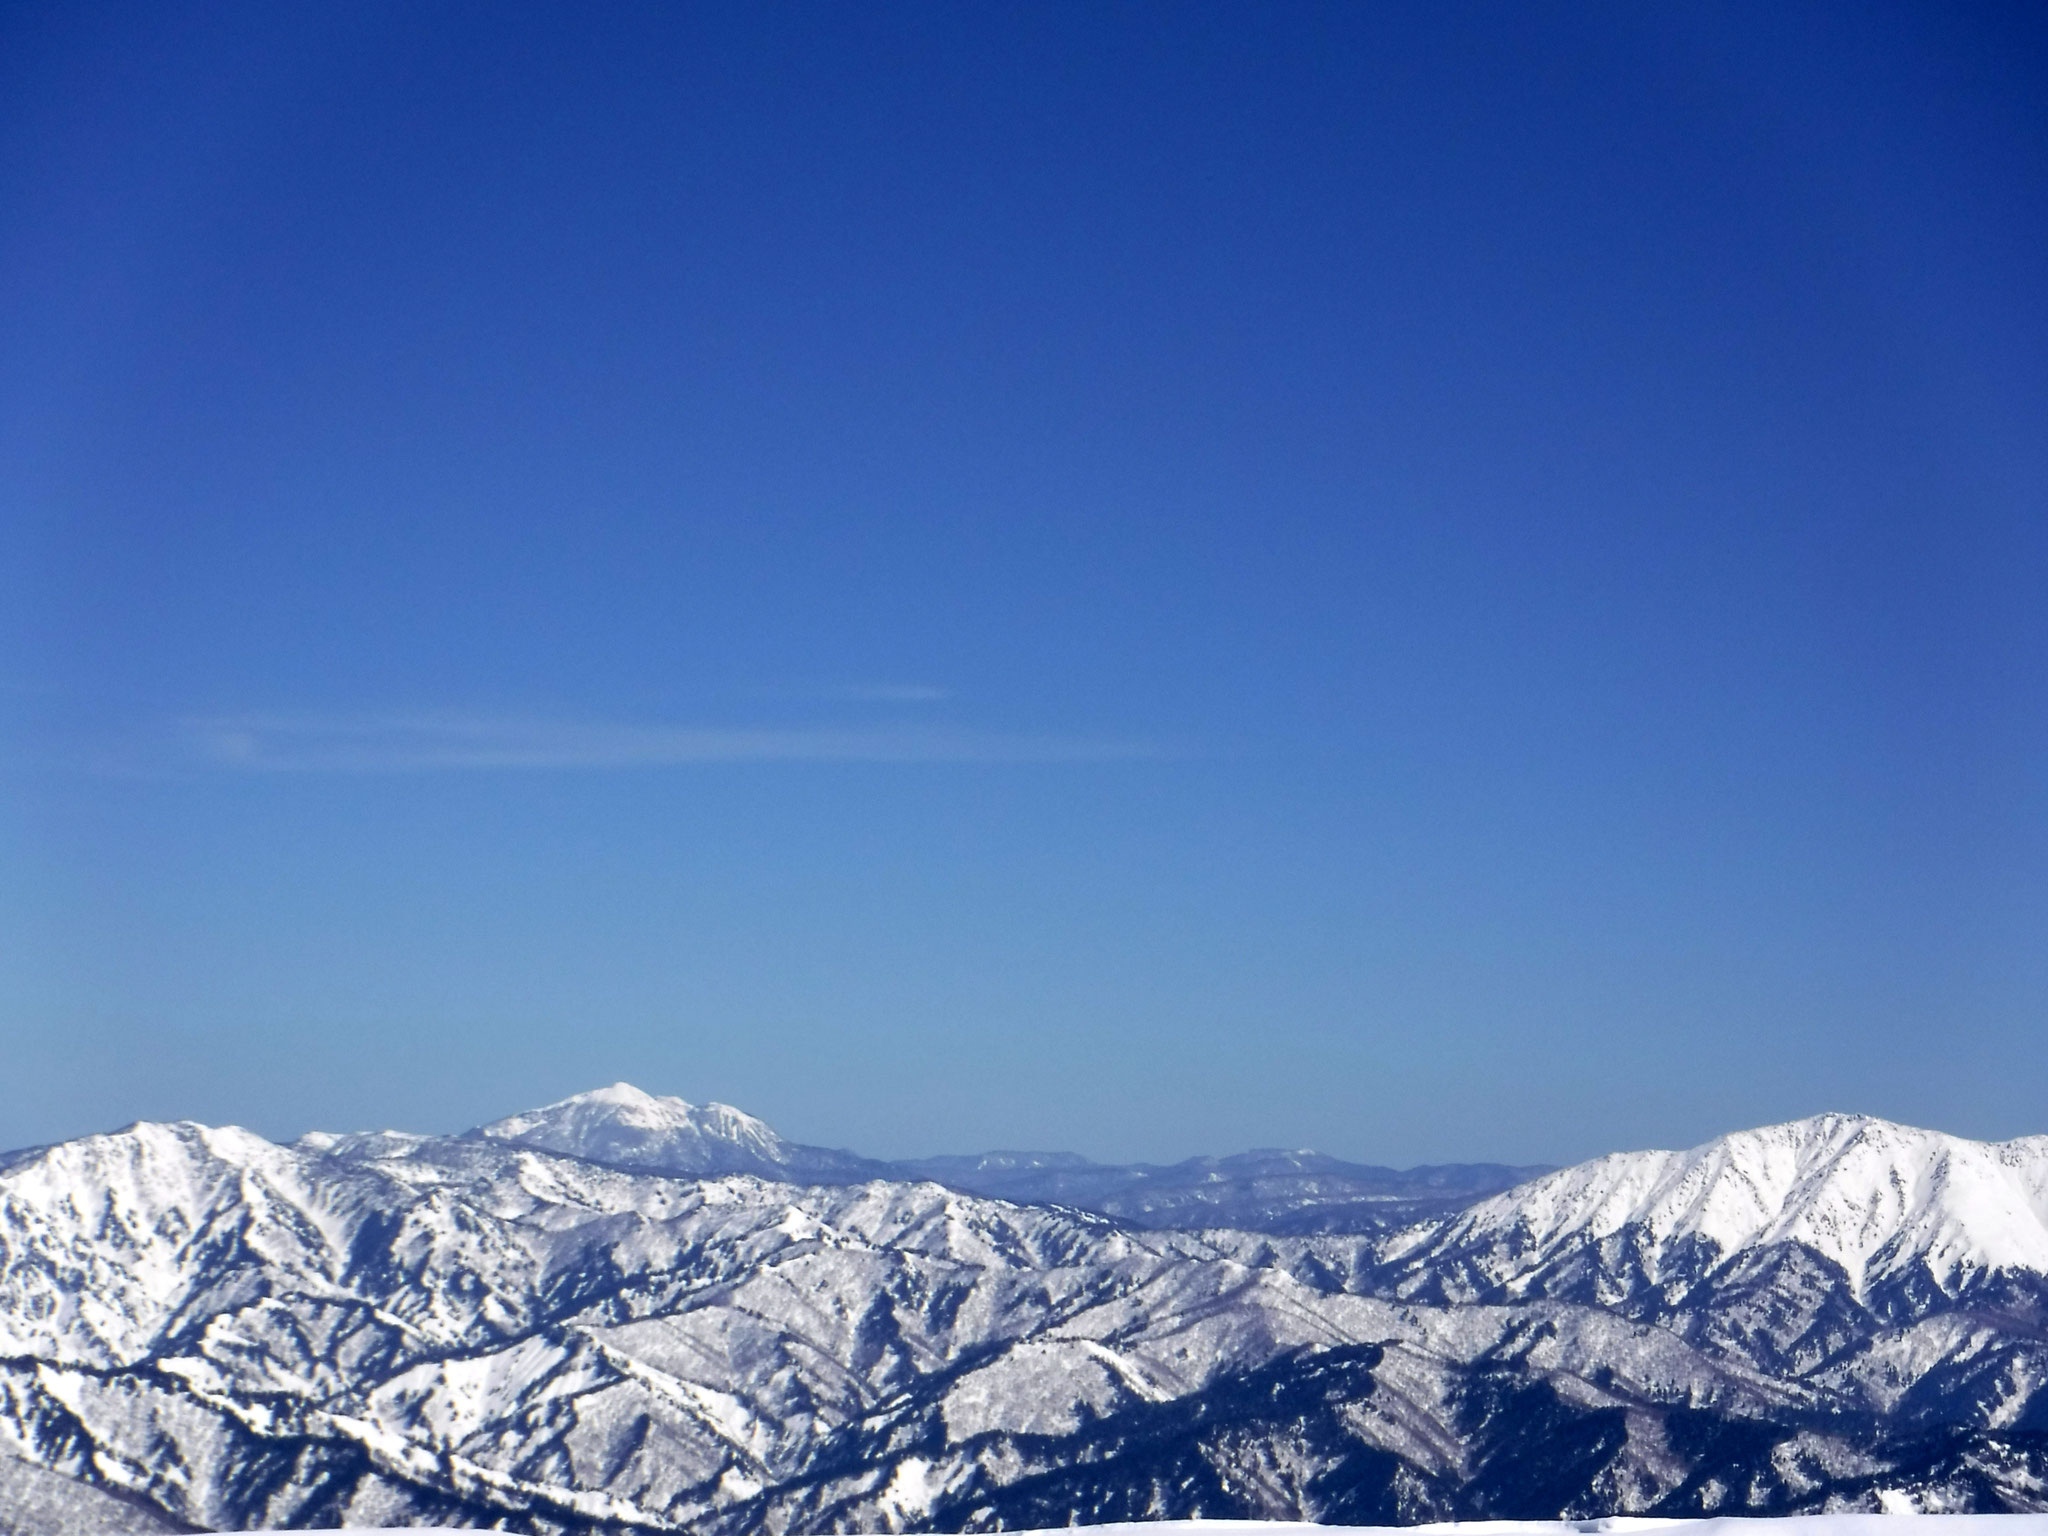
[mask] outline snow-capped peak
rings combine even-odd
[[[670,1172],[724,1172],[734,1155],[778,1165],[784,1161],[782,1139],[764,1122],[728,1105],[712,1103],[699,1107],[677,1097],[652,1095],[630,1084],[620,1082],[479,1127],[469,1134],[627,1167],[658,1168]]]
[[[787,1142],[763,1121],[729,1105],[713,1102],[698,1106],[676,1097],[653,1095],[621,1081],[479,1127],[466,1135],[559,1153],[622,1168],[676,1175],[714,1177],[740,1172],[801,1181],[841,1182],[875,1177],[886,1171],[853,1155]]]
[[[1616,1154],[1560,1171],[1478,1204],[1434,1232],[1414,1236],[1408,1249],[1463,1249],[1490,1280],[1511,1287],[1567,1253],[1626,1232],[1652,1278],[1676,1248],[1704,1242],[1724,1255],[1775,1244],[1799,1244],[1840,1265],[1857,1288],[1920,1263],[1947,1290],[1989,1270],[2048,1271],[2048,1136],[1988,1144],[1848,1113],[1823,1115],[1720,1137],[1686,1152],[1656,1151]]]

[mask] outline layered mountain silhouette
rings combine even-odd
[[[849,1152],[787,1142],[760,1120],[722,1103],[698,1106],[619,1083],[478,1128],[466,1134],[552,1151],[624,1169],[696,1177],[741,1173],[795,1183],[839,1184],[874,1180],[928,1180],[965,1192],[1018,1203],[1069,1206],[1151,1229],[1223,1226],[1285,1234],[1381,1232],[1456,1209],[1551,1169],[1493,1164],[1443,1165],[1401,1170],[1351,1163],[1310,1151],[1259,1150],[1227,1157],[1199,1157],[1168,1165],[1106,1165],[1066,1152],[998,1152],[883,1162]]]
[[[1191,1202],[1192,1222],[1085,1211],[1059,1186],[1050,1205],[966,1193],[965,1179],[1087,1171],[1074,1161],[966,1159],[945,1184],[844,1154],[793,1146],[739,1111],[647,1096],[619,1085],[453,1137],[330,1134],[283,1147],[236,1128],[149,1124],[0,1158],[0,1453],[13,1458],[0,1497],[120,1511],[128,1529],[433,1524],[566,1532],[964,1530],[1203,1515],[1394,1524],[1445,1518],[2048,1508],[2048,1137],[1988,1145],[1843,1114],[1741,1133],[1690,1151],[1621,1154],[1473,1197],[1403,1226],[1289,1234],[1212,1223],[1223,1200]],[[1315,1160],[1276,1164],[1218,1159],[1215,1181],[1329,1177]],[[1303,1209],[1291,1184],[1261,1219],[1280,1226]],[[1156,1169],[1109,1193],[1175,1186]]]

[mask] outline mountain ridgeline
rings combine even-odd
[[[1104,1165],[1071,1153],[1000,1152],[888,1162],[786,1141],[761,1121],[720,1103],[700,1106],[647,1094],[623,1083],[478,1128],[468,1134],[561,1153],[633,1171],[697,1177],[745,1174],[794,1183],[843,1184],[879,1180],[935,1182],[962,1192],[1016,1203],[1069,1206],[1149,1229],[1228,1227],[1281,1234],[1382,1232],[1453,1211],[1552,1169],[1491,1164],[1429,1166],[1400,1170],[1350,1163],[1310,1151],[1259,1150],[1229,1157],[1195,1157],[1173,1165]]]
[[[1376,1170],[1289,1152],[1131,1170],[1017,1153],[892,1165],[787,1142],[739,1111],[657,1098],[620,1085],[451,1137],[316,1134],[284,1147],[239,1129],[152,1123],[0,1158],[0,1453],[0,1529],[166,1529],[429,1524],[553,1532],[960,1531],[1196,1516],[1400,1524],[1447,1518],[2048,1509],[2048,1136],[1988,1145],[1844,1114],[1740,1133],[1689,1151],[1621,1154],[1518,1182],[1516,1169]]]

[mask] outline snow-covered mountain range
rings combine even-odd
[[[2048,1275],[2048,1135],[1989,1145],[1849,1114],[1827,1116],[1730,1135],[1690,1151],[1618,1154],[1551,1175],[1473,1206],[1452,1221],[1413,1229],[1386,1245],[1386,1259],[1410,1264],[1422,1288],[1465,1299],[1585,1292],[1588,1298],[1646,1286],[1677,1295],[1730,1255],[1798,1248],[1841,1272],[1858,1301],[1900,1286],[1913,1296],[1970,1292],[1990,1275]]]
[[[467,1134],[552,1151],[628,1170],[694,1177],[746,1174],[797,1184],[844,1184],[876,1180],[937,1182],[963,1192],[1019,1203],[1065,1205],[1152,1229],[1223,1226],[1285,1234],[1383,1232],[1462,1207],[1552,1169],[1488,1164],[1430,1166],[1401,1170],[1349,1163],[1311,1151],[1261,1150],[1228,1157],[1195,1157],[1173,1165],[1107,1165],[1064,1152],[997,1152],[885,1162],[783,1139],[762,1121],[724,1104],[698,1106],[619,1083],[474,1129]],[[363,1149],[377,1138],[323,1138],[320,1144]]]
[[[1435,1165],[1402,1170],[1350,1163],[1311,1151],[1264,1149],[1225,1157],[1195,1157],[1173,1165],[1106,1165],[1062,1153],[992,1153],[969,1157],[935,1157],[891,1164],[892,1177],[932,1180],[966,1192],[1022,1203],[1068,1205],[1152,1229],[1222,1226],[1284,1234],[1385,1232],[1455,1210],[1551,1169],[1490,1164]]]
[[[133,1528],[444,1524],[554,1531],[954,1530],[1205,1515],[1376,1524],[1447,1518],[1784,1512],[1825,1508],[2048,1509],[2048,1137],[1985,1145],[1860,1117],[1829,1116],[1727,1137],[1687,1153],[1626,1153],[1557,1172],[1395,1231],[1291,1236],[1222,1228],[1157,1230],[1068,1207],[1001,1202],[897,1174],[851,1181],[862,1159],[820,1164],[748,1116],[612,1088],[455,1136],[311,1136],[283,1147],[236,1128],[149,1124],[0,1158],[0,1453],[26,1464],[0,1485],[122,1510]]]

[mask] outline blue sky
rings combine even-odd
[[[795,1137],[892,1155],[1022,1144],[1139,1158],[1295,1144],[1377,1161],[1569,1159],[1841,1107],[1988,1137],[2048,1130],[2048,33],[2037,7],[362,5],[10,6],[0,21],[0,1145],[151,1118],[450,1130],[609,1080],[747,1107]]]

